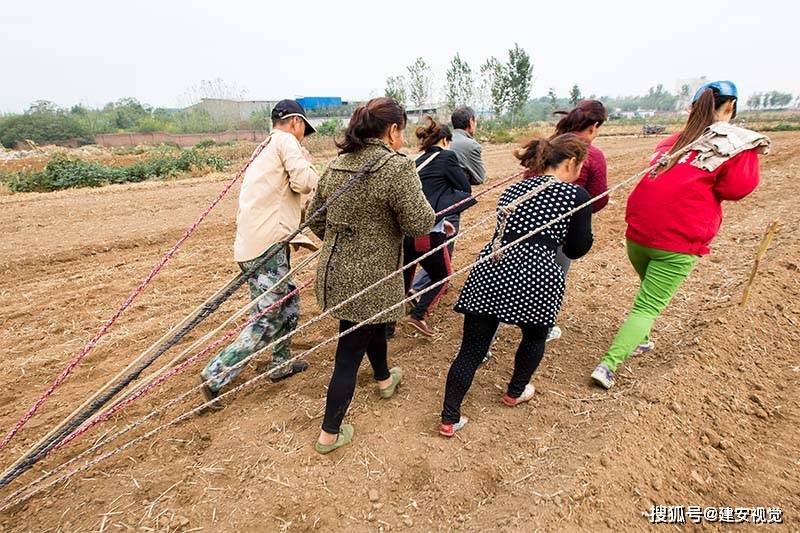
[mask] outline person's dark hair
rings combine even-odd
[[[563,110],[555,111],[553,115],[566,115],[557,122],[555,133],[553,137],[567,133],[580,132],[593,125],[602,125],[608,118],[607,111],[604,105],[599,100],[580,100],[572,110],[568,111]]]
[[[356,108],[352,115],[342,140],[336,142],[340,154],[350,153],[365,147],[367,138],[381,138],[394,123],[400,128],[404,129],[407,123],[407,115],[404,107],[391,97],[379,97],[370,100],[365,104]]]
[[[523,145],[521,149],[515,152],[515,156],[519,159],[522,165],[528,169],[527,176],[535,176],[542,175],[547,168],[555,167],[565,160],[575,158],[577,163],[581,163],[586,159],[588,152],[588,141],[573,133],[567,133],[549,139],[539,138],[534,139]]]
[[[460,107],[454,110],[451,116],[451,121],[454,129],[465,129],[469,127],[470,121],[476,117],[474,110],[472,108],[464,106],[465,107]]]
[[[448,141],[452,141],[452,132],[448,125],[438,123],[432,116],[425,114],[421,125],[416,128],[415,133],[419,141],[419,146],[421,151],[426,151],[444,139]]]
[[[719,90],[714,88],[708,88],[701,95],[691,106],[690,113],[685,126],[669,153],[674,153],[679,150],[690,144],[702,135],[706,128],[715,122],[715,111],[719,109],[728,101],[734,100],[733,114],[732,118],[736,117],[736,97],[721,95]]]

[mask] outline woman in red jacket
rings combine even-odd
[[[603,387],[610,388],[614,382],[614,371],[635,350],[639,352],[652,350],[649,334],[654,321],[664,310],[700,257],[709,253],[709,245],[719,230],[722,218],[721,201],[726,200],[740,200],[752,192],[759,183],[759,163],[757,150],[740,148],[727,157],[718,158],[713,169],[699,159],[697,150],[692,150],[654,177],[644,177],[629,197],[626,211],[628,256],[641,281],[631,312],[614,339],[612,345],[592,374],[592,378]],[[683,131],[667,138],[658,145],[652,161],[656,161],[664,155],[673,153],[693,143],[714,123],[730,121],[736,114],[737,89],[731,81],[718,81],[703,85],[694,96],[690,114]],[[751,135],[755,133],[726,126]]]

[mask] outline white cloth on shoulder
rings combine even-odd
[[[692,149],[698,152],[691,165],[710,172],[715,170],[726,161],[746,150],[755,149],[760,153],[766,155],[770,150],[771,140],[764,134],[736,126],[726,122],[717,122],[707,128],[706,133],[711,132],[715,135],[699,143]]]

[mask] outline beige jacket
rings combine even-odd
[[[249,261],[261,255],[269,246],[286,238],[300,226],[302,207],[302,197],[312,192],[316,187],[319,177],[311,163],[304,158],[300,144],[294,136],[280,130],[274,130],[270,135],[269,144],[246,170],[240,192],[236,236],[234,244],[234,259],[238,262]],[[291,241],[296,245],[314,247],[313,242],[301,233]]]

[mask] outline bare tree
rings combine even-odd
[[[551,111],[555,111],[558,106],[557,101],[557,96],[555,92],[554,88],[551,87],[548,91],[548,95],[547,96],[549,100]]]
[[[179,99],[179,104],[185,107],[196,103],[204,99],[242,99],[246,96],[246,91],[234,83],[228,82],[219,77],[212,80],[202,80],[197,84],[188,88]]]

